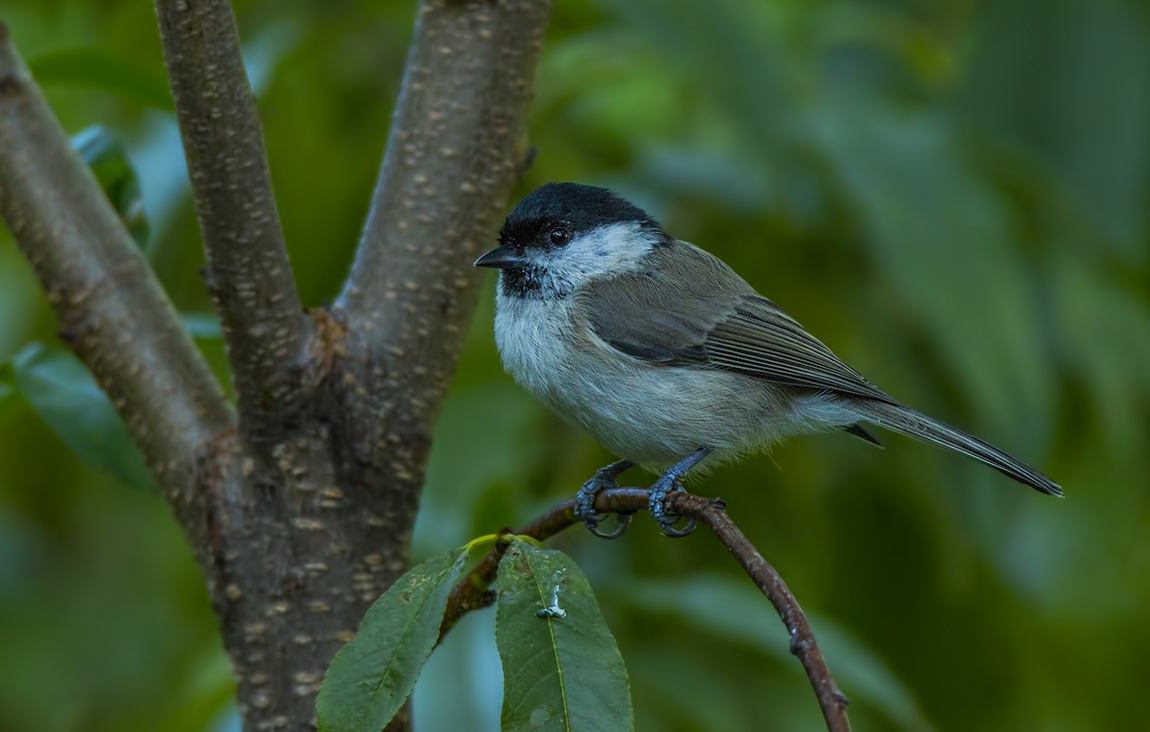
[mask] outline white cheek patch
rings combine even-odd
[[[577,287],[586,282],[605,276],[632,270],[653,249],[657,238],[636,223],[617,223],[598,228],[574,238],[567,247],[548,251],[546,267],[555,276]]]

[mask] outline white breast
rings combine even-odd
[[[583,428],[614,454],[652,469],[663,469],[704,445],[716,451],[709,464],[752,451],[793,433],[809,431],[815,426],[795,413],[782,392],[769,384],[726,372],[650,365],[609,348],[576,319],[573,299],[530,299],[498,295],[494,334],[506,369],[516,381],[567,420]]]
[[[559,409],[549,396],[555,391],[555,378],[573,368],[568,338],[563,337],[560,330],[561,323],[571,323],[572,303],[567,300],[506,297],[501,293],[496,297],[495,338],[505,368],[519,384],[554,408]]]

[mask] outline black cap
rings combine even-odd
[[[654,218],[622,197],[605,188],[572,183],[547,183],[525,196],[508,216],[500,232],[500,244],[528,247],[540,243],[540,234],[554,225],[561,224],[575,234],[585,233],[599,227],[612,224],[634,222],[665,237],[661,227]]]

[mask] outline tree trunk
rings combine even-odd
[[[228,0],[154,0],[207,259],[206,282],[222,322],[237,396],[235,408],[228,404],[141,254],[63,133],[0,24],[0,212],[34,268],[59,317],[62,335],[95,375],[135,437],[201,564],[237,680],[244,730],[313,729],[315,694],[332,655],[353,636],[367,608],[404,571],[433,427],[473,310],[481,277],[470,263],[493,237],[526,155],[525,119],[550,1],[499,2],[423,1],[384,160],[352,270],[335,307],[304,313],[293,282],[273,197],[260,126],[239,53],[234,17]],[[390,729],[410,726],[401,718]]]

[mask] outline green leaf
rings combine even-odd
[[[504,671],[503,731],[615,732],[634,729],[629,678],[615,641],[600,614],[599,608],[588,582],[572,559],[559,551],[539,549],[525,541],[516,540],[508,550],[499,567],[496,625],[496,639]]]
[[[99,49],[68,49],[45,54],[29,61],[29,69],[41,86],[57,85],[99,89],[110,93],[120,98],[168,111],[173,111],[173,102],[163,75],[158,68],[152,73],[138,63],[117,57]]]
[[[334,658],[325,675],[316,703],[318,729],[322,732],[378,732],[384,728],[409,696],[426,660],[436,645],[439,629],[450,591],[462,572],[468,549],[464,547],[432,558],[410,570],[373,604],[366,614],[356,635]]]
[[[111,132],[99,126],[91,126],[72,137],[72,145],[92,170],[105,193],[138,246],[142,248],[147,245],[150,232],[137,172],[131,163],[122,144]]]
[[[108,398],[96,383],[91,374],[75,355],[65,350],[32,342],[12,358],[11,365],[14,385],[45,424],[82,460],[132,486],[148,490],[157,489],[154,478],[146,466],[143,456]]]

